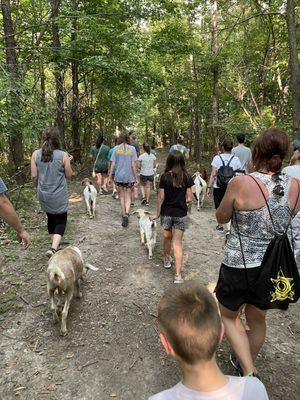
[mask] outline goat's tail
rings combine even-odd
[[[58,283],[64,280],[65,279],[65,275],[64,274],[58,266],[53,266],[50,271],[50,280]]]

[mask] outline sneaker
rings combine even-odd
[[[119,198],[118,194],[116,192],[115,197],[115,199],[118,200]]]
[[[239,362],[235,354],[233,353],[231,353],[230,356],[230,361],[232,365],[235,369],[238,372],[239,376],[243,376],[243,372]]]
[[[216,231],[221,232],[225,231],[224,230],[224,228],[222,226],[218,225],[217,224]]]
[[[171,258],[168,260],[164,260],[164,268],[166,269],[170,269],[172,266],[172,262]]]
[[[107,193],[108,191],[107,187],[103,185],[102,188],[103,191]]]
[[[150,205],[149,201],[146,201],[146,206],[149,206]]]
[[[129,219],[128,214],[126,214],[122,216],[122,225],[123,227],[127,227],[129,222]]]
[[[103,193],[101,188],[98,193],[100,195],[104,194]]]
[[[49,248],[51,249],[47,250],[46,254],[48,258],[51,258],[56,252],[57,251],[53,248]]]
[[[147,203],[146,198],[143,198],[141,202],[141,205],[145,205]]]
[[[181,275],[182,274],[177,274],[179,275],[175,275],[174,280],[174,284],[176,284],[183,283],[184,281],[184,280]]]
[[[132,208],[134,206],[134,202],[131,202],[130,206],[131,205]]]
[[[116,196],[116,193],[114,192],[113,191],[112,196],[115,200]]]

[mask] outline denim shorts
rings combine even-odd
[[[161,225],[163,229],[167,230],[178,229],[178,230],[185,231],[188,227],[188,217],[186,216],[182,217],[162,216],[161,217]]]

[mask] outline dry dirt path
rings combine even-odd
[[[156,317],[158,300],[164,289],[172,284],[172,271],[162,269],[162,248],[160,227],[154,259],[149,262],[146,252],[139,242],[137,219],[132,215],[128,229],[120,227],[119,204],[108,195],[99,197],[96,217],[93,221],[86,218],[82,201],[71,206],[71,219],[67,238],[80,247],[86,260],[99,267],[99,272],[90,272],[83,289],[83,299],[73,301],[68,320],[69,336],[60,338],[58,326],[53,324],[46,294],[45,278],[46,260],[41,253],[46,248],[47,236],[44,229],[38,232],[35,245],[25,254],[18,250],[15,244],[9,244],[2,250],[0,269],[0,295],[7,306],[0,315],[0,400],[19,399],[83,400],[141,400],[176,383],[180,378],[180,372],[174,363],[166,357],[159,342]],[[294,400],[300,398],[300,341],[299,304],[285,313],[273,312],[269,313],[267,340],[258,362],[261,377],[267,387],[271,400]],[[209,203],[198,213],[194,206],[190,219],[190,227],[185,236],[185,260],[184,279],[196,279],[205,284],[216,280],[222,255],[224,238],[214,231],[214,214]],[[224,372],[230,374],[234,373],[228,361],[229,349],[225,340],[218,353],[218,358]],[[81,189],[78,184],[76,188],[79,194]]]

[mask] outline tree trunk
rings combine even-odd
[[[293,134],[295,138],[300,139],[300,66],[298,57],[297,44],[296,19],[295,21],[295,0],[287,0],[286,13],[286,18],[288,30],[288,35],[290,55],[291,82],[292,99],[293,109]]]
[[[214,146],[217,148],[218,138],[219,109],[219,70],[217,57],[218,53],[218,32],[217,9],[217,0],[211,0],[211,10],[212,18],[211,22],[212,40],[212,50],[213,62],[212,66],[213,82],[213,90],[212,113],[212,133]]]
[[[9,146],[11,155],[16,171],[20,168],[24,160],[24,155],[23,136],[21,126],[21,112],[18,86],[19,74],[19,70],[17,58],[15,37],[14,36],[14,29],[12,20],[10,0],[1,0],[1,4],[3,19],[3,24],[5,37],[6,61],[10,87],[8,103],[8,125],[7,127],[9,135]],[[24,177],[22,173],[17,175],[17,180],[21,183]]]
[[[201,152],[201,141],[200,114],[199,105],[200,101],[199,100],[199,71],[196,64],[194,56],[192,56],[193,73],[194,81],[195,81],[196,93],[194,104],[194,156],[198,164],[199,162],[200,164]]]
[[[72,66],[72,108],[71,113],[72,135],[73,155],[75,161],[80,162],[80,142],[79,119],[79,99],[78,76],[78,62],[76,59],[76,52],[73,57]],[[76,14],[78,10],[78,0],[72,0],[72,11],[74,15],[72,22],[72,31],[71,36],[72,48],[74,49],[76,48],[77,34],[78,28],[77,23],[77,19]]]
[[[53,43],[54,57],[56,61],[54,76],[55,74],[56,96],[56,125],[59,131],[60,139],[62,148],[66,148],[65,138],[64,117],[64,85],[63,76],[59,60],[60,60],[61,45],[60,41],[59,28],[57,20],[59,14],[60,0],[51,0],[52,29],[52,41]]]

